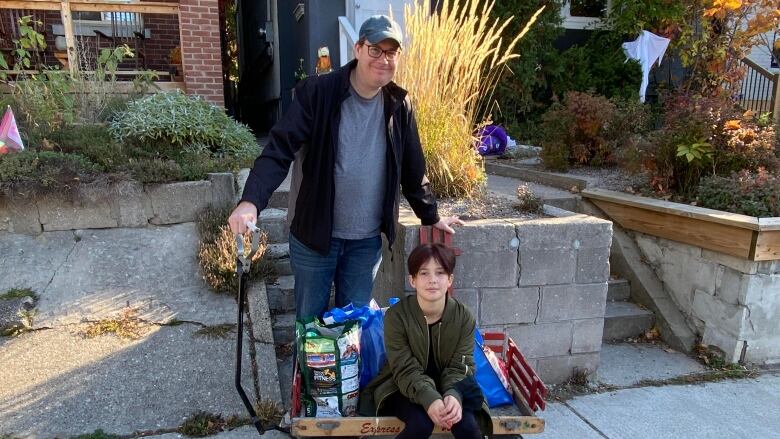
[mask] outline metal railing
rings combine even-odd
[[[748,58],[744,58],[739,61],[747,69],[746,73],[739,86],[738,104],[745,110],[750,110],[758,114],[771,113],[773,118],[776,122],[780,122],[780,74],[771,72],[757,64]]]

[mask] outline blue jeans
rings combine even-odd
[[[327,309],[329,304],[331,285],[335,283],[336,307],[342,307],[352,303],[356,306],[367,305],[370,300],[374,281],[381,262],[382,236],[356,240],[332,238],[329,254],[325,256],[307,247],[290,234],[289,238],[290,252],[290,263],[295,280],[294,291],[296,302],[296,317],[321,316]]]

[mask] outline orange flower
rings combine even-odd
[[[741,128],[741,121],[737,119],[733,120],[731,120],[727,121],[724,125],[724,129],[727,130],[737,130]]]

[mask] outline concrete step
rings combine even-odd
[[[630,296],[630,283],[626,279],[616,278],[610,278],[608,281],[608,290],[607,301],[625,301],[629,300]]]
[[[288,208],[288,201],[289,197],[290,187],[291,171],[282,183],[272,195],[269,201],[268,207],[275,208]]]
[[[287,209],[283,209],[267,208],[260,212],[257,223],[259,228],[267,233],[269,243],[284,243],[288,242],[289,236],[289,229],[287,226]]]
[[[282,243],[270,244],[266,251],[266,256],[273,261],[278,276],[287,276],[293,274],[290,266],[289,249],[289,243],[287,242]]]
[[[287,176],[270,198],[269,203],[267,207],[272,208],[287,208],[290,188],[291,176],[291,169]],[[236,181],[238,186],[238,190],[236,196],[236,204],[242,196],[245,184],[250,172],[250,168],[244,168],[238,172]]]
[[[270,311],[276,313],[284,313],[295,310],[294,285],[294,279],[292,275],[279,276],[274,283],[269,283],[266,285]]]
[[[495,175],[488,175],[488,181],[487,186],[489,194],[515,201],[517,198],[516,191],[519,184],[528,184],[533,194],[542,199],[543,203],[569,211],[576,211],[577,208],[578,196],[567,191],[533,182],[525,181],[510,177]]]
[[[637,336],[652,328],[655,318],[653,313],[640,307],[634,303],[616,301],[618,302],[607,302],[606,307],[603,336],[602,340],[620,340]]]
[[[295,333],[295,320],[296,322],[295,311],[279,314],[272,315],[272,322],[274,341],[275,344],[287,344],[294,341]]]

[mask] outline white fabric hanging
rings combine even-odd
[[[647,31],[643,30],[636,40],[621,44],[628,58],[639,61],[641,65],[643,74],[642,82],[640,88],[640,101],[645,103],[645,95],[649,82],[650,71],[656,61],[660,64],[662,58],[670,42],[670,39],[659,36]]]

